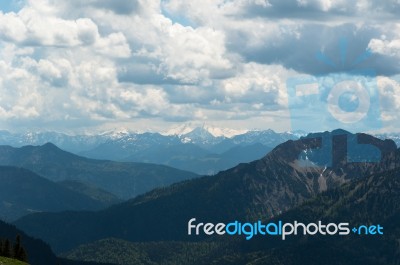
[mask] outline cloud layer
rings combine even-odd
[[[356,76],[361,69],[373,69],[373,79],[378,85],[384,129],[398,130],[394,124],[399,124],[398,111],[400,107],[398,77],[400,70],[400,23],[396,17],[400,4],[394,0],[383,3],[371,0],[356,1],[306,0],[214,0],[124,1],[90,0],[86,1],[30,0],[21,3],[18,10],[0,12],[0,121],[5,129],[17,130],[36,129],[61,130],[73,132],[104,130],[122,126],[137,130],[164,130],[179,123],[198,122],[238,129],[271,128],[278,130],[291,130],[292,118],[288,103],[287,79],[302,75],[325,76],[345,73]],[[315,130],[328,129],[331,124],[314,124]],[[318,103],[325,104],[327,100],[320,96]],[[321,118],[314,113],[308,120]]]

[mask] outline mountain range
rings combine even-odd
[[[0,165],[5,166],[13,166],[26,168],[47,179],[56,182],[68,180],[77,181],[87,186],[93,186],[104,191],[111,193],[121,199],[129,199],[152,189],[184,180],[199,177],[195,174],[190,172],[175,169],[170,167],[159,165],[141,163],[125,162],[117,162],[91,159],[79,156],[62,150],[50,143],[39,146],[25,146],[20,148],[16,148],[9,146],[0,146]],[[68,188],[73,188],[70,184]]]
[[[3,220],[12,221],[30,213],[37,212],[57,212],[69,210],[98,210],[120,201],[111,195],[108,201],[100,199],[105,195],[99,191],[102,195],[97,197],[90,197],[88,193],[78,192],[73,188],[69,188],[62,184],[56,183],[41,177],[30,171],[22,168],[8,167],[0,166],[0,218]]]
[[[249,162],[260,158],[277,145],[290,139],[296,139],[303,134],[302,132],[290,133],[277,133],[271,130],[261,131],[252,131],[228,137],[223,135],[215,136],[210,131],[216,131],[204,126],[182,131],[176,131],[171,135],[163,135],[159,133],[135,133],[124,130],[104,133],[97,135],[69,135],[53,132],[33,132],[21,134],[13,134],[6,131],[0,131],[0,144],[9,145],[15,147],[21,147],[27,145],[43,145],[50,142],[67,151],[90,158],[129,162],[137,162],[152,163],[170,166],[178,169],[190,171],[200,174],[206,174],[210,175],[235,166],[241,162]]]
[[[172,130],[167,133],[159,133],[143,132],[145,133],[132,132],[126,129],[105,132],[97,134],[84,134],[70,135],[63,133],[47,131],[47,132],[34,131],[22,133],[12,133],[5,130],[0,130],[0,144],[5,145],[10,145],[16,147],[21,147],[27,145],[41,145],[50,142],[69,152],[77,153],[89,151],[102,144],[107,142],[118,141],[128,144],[136,143],[139,146],[146,146],[159,143],[158,144],[177,141],[183,143],[191,143],[212,151],[216,153],[223,152],[236,145],[244,145],[257,143],[261,143],[268,146],[272,146],[282,142],[282,139],[296,139],[306,134],[301,131],[277,133],[272,130],[256,130],[231,132],[226,134],[222,133],[215,134],[216,129],[202,125],[201,127],[193,127],[176,130]],[[222,146],[218,147],[221,142],[226,142]],[[224,131],[220,129],[217,131]]]
[[[366,181],[368,176],[387,172],[400,167],[400,154],[394,142],[390,140],[381,140],[365,134],[354,135],[344,131],[338,130],[331,133],[312,134],[295,141],[290,140],[278,146],[260,160],[239,165],[233,168],[215,175],[185,181],[168,187],[157,189],[128,201],[97,212],[42,213],[29,215],[14,223],[25,231],[48,242],[57,253],[72,250],[80,245],[107,238],[116,238],[133,242],[161,242],[205,240],[201,237],[187,237],[187,221],[194,217],[215,223],[236,220],[266,220],[286,213],[324,192],[339,188],[343,185],[359,181]],[[339,144],[335,150],[332,165],[315,166],[304,166],[301,155],[303,151],[311,152],[322,148],[321,138],[332,137],[334,143]],[[346,138],[357,137],[360,145],[371,145],[380,150],[381,158],[380,162],[349,162],[346,155],[347,145]],[[352,155],[363,157],[363,148],[360,152]],[[308,161],[315,164],[319,161]],[[68,226],[68,230],[62,228]]]
[[[56,253],[64,258],[57,261],[61,264],[147,264],[286,264],[358,264],[399,265],[400,251],[400,231],[397,226],[400,215],[400,151],[393,140],[380,139],[366,134],[352,134],[340,129],[331,132],[313,133],[279,144],[265,155],[262,143],[253,143],[233,146],[238,149],[259,150],[260,159],[244,163],[212,175],[201,177],[192,173],[154,164],[149,164],[90,159],[64,151],[50,143],[39,146],[26,146],[19,148],[8,146],[0,146],[0,180],[2,184],[0,197],[2,218],[10,217],[21,231],[0,222],[0,236],[15,238],[16,233],[23,235],[24,241],[30,241],[31,236],[46,241]],[[188,236],[187,231],[188,220],[195,218],[200,222],[225,223],[237,220],[243,222],[282,222],[349,222],[353,226],[379,224],[384,227],[385,234],[374,237],[351,234],[347,236],[296,236],[284,241],[275,237],[255,236],[249,241],[243,236]],[[34,249],[31,245],[28,249],[33,255],[32,264],[54,264],[56,257],[49,248]],[[209,150],[195,142],[188,142],[181,145],[190,150],[193,146],[199,150]],[[229,147],[222,157],[228,154],[240,160],[245,156],[242,152],[230,152]],[[49,257],[48,261],[36,262],[42,251],[44,257]],[[139,136],[155,139],[152,134]],[[132,179],[135,184],[135,190],[129,184]],[[241,143],[245,142],[246,137],[240,136]],[[224,140],[213,146],[223,146]]]
[[[200,127],[185,126],[163,133],[143,133],[131,132],[125,129],[105,132],[93,135],[71,135],[55,132],[41,132],[11,133],[7,131],[0,131],[0,144],[18,147],[29,145],[43,145],[50,142],[62,149],[84,157],[126,162],[151,163],[169,166],[202,175],[211,175],[233,167],[240,163],[250,162],[261,158],[276,146],[288,140],[295,140],[307,134],[301,131],[279,133],[269,130],[235,131],[211,127],[204,125]],[[391,139],[400,145],[400,135],[395,133],[388,133],[384,134],[377,134],[376,137],[383,139]]]

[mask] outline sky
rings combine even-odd
[[[399,131],[400,117],[400,23],[399,18],[400,0],[379,1],[375,0],[348,1],[342,0],[142,0],[25,0],[0,2],[0,128],[12,131],[37,130],[59,131],[72,133],[95,132],[124,128],[135,131],[163,131],[186,124],[202,124],[238,130],[249,129],[273,129],[277,131],[299,130],[318,131],[342,128],[354,131]]]

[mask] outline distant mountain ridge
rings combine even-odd
[[[171,130],[168,134],[162,133],[137,133],[124,130],[106,132],[95,135],[71,135],[55,132],[42,132],[12,133],[5,131],[0,131],[0,144],[18,147],[29,145],[41,145],[50,142],[67,151],[90,158],[119,161],[153,163],[165,165],[202,174],[210,175],[235,166],[242,162],[249,162],[259,159],[279,144],[289,140],[295,140],[307,134],[301,131],[277,133],[272,130],[251,130],[247,131],[241,130],[235,131],[204,126],[200,127],[185,126],[176,130]],[[393,139],[399,147],[400,144],[400,134],[392,133],[375,135],[381,139]],[[239,159],[225,154],[234,152],[242,157]],[[258,151],[251,150],[250,146],[259,146]],[[262,152],[259,145],[263,145]]]
[[[36,212],[57,212],[69,210],[98,210],[106,207],[113,203],[113,199],[107,203],[66,188],[58,184],[41,177],[30,171],[22,168],[0,166],[0,219],[8,221],[13,221],[25,215]]]
[[[165,141],[172,141],[177,140],[182,143],[195,143],[206,146],[208,150],[212,146],[226,140],[232,139],[235,144],[241,144],[240,138],[246,137],[248,139],[253,138],[251,141],[247,140],[249,144],[256,143],[260,143],[268,145],[275,140],[270,140],[266,142],[261,141],[257,138],[259,134],[268,134],[276,137],[281,135],[285,138],[295,139],[305,135],[305,132],[289,132],[277,133],[272,130],[250,130],[245,132],[241,129],[235,133],[227,133],[228,137],[222,133],[216,136],[213,134],[216,129],[208,128],[204,127],[192,127],[183,131],[184,133],[175,132],[165,133],[145,132],[141,133],[133,132],[127,130],[111,131],[95,134],[70,135],[64,133],[48,131],[46,132],[38,132],[14,133],[4,130],[0,130],[0,145],[10,145],[14,147],[20,147],[28,145],[42,145],[48,142],[51,142],[63,149],[70,152],[77,153],[91,150],[97,146],[104,143],[123,139],[126,142],[130,142],[140,140],[146,145],[149,138],[144,137],[145,135],[161,138]],[[218,131],[224,131],[222,128]]]
[[[204,128],[195,128],[194,130],[181,135],[167,136],[156,133],[147,133],[135,135],[128,135],[102,144],[92,150],[80,153],[84,156],[103,159],[113,159],[119,161],[127,161],[142,162],[160,164],[171,166],[179,169],[191,171],[200,174],[210,175],[235,166],[240,163],[253,161],[262,157],[269,152],[272,148],[281,143],[291,139],[297,139],[297,135],[286,133],[276,133],[272,130],[262,131],[251,131],[244,134],[235,136],[231,138],[214,136]]]
[[[250,220],[267,219],[288,211],[323,192],[374,174],[380,173],[400,167],[400,152],[393,141],[389,140],[384,141],[365,134],[356,134],[362,142],[373,144],[381,151],[382,159],[379,163],[363,162],[351,163],[347,161],[345,156],[339,156],[331,167],[302,166],[299,160],[301,153],[305,150],[316,148],[321,144],[318,138],[319,133],[294,141],[290,140],[278,146],[262,159],[245,164],[241,164],[233,168],[215,175],[178,183],[166,188],[157,189],[129,201],[95,213],[79,212],[64,214],[34,214],[18,220],[16,224],[32,234],[49,242],[56,251],[65,251],[82,244],[105,238],[113,237],[136,242],[149,241],[196,240],[187,236],[186,226],[188,220],[194,217],[204,221],[223,222],[235,220]],[[72,230],[66,234],[59,228],[67,225]],[[347,132],[335,131],[327,134],[333,136],[337,133],[344,133],[348,136],[355,136]],[[339,155],[345,149],[346,145],[338,147]]]
[[[118,162],[91,159],[79,156],[62,150],[53,144],[48,143],[41,146],[25,146],[20,148],[16,148],[9,146],[0,146],[0,165],[5,166],[13,166],[26,168],[38,174],[43,177],[55,182],[67,180],[74,180],[93,185],[98,188],[102,189],[113,194],[122,199],[129,199],[152,189],[184,180],[199,177],[195,174],[190,172],[175,169],[170,167],[151,164],[138,163]]]
[[[43,145],[50,142],[67,151],[90,158],[132,162],[139,162],[160,164],[194,172],[198,174],[205,174],[210,175],[237,165],[242,162],[249,162],[260,158],[270,151],[273,147],[290,139],[295,140],[304,133],[277,133],[271,130],[259,131],[250,131],[230,137],[222,136],[215,136],[211,133],[209,128],[203,126],[188,130],[181,134],[168,135],[157,133],[136,133],[125,131],[109,132],[97,135],[78,135],[72,136],[54,132],[15,134],[0,130],[0,144],[9,145],[15,147],[20,147],[28,145]],[[259,151],[250,149],[249,146],[258,146]],[[238,155],[225,155],[226,153],[230,154],[234,152]],[[259,148],[263,145],[262,152]]]

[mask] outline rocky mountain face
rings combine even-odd
[[[279,221],[292,223],[296,220],[300,220],[305,223],[315,223],[317,219],[325,223],[335,223],[348,222],[351,228],[361,225],[380,225],[384,231],[382,235],[356,234],[353,230],[350,235],[344,236],[325,237],[321,235],[293,237],[285,242],[273,237],[256,237],[249,242],[244,243],[246,247],[242,254],[230,259],[234,265],[248,263],[255,264],[278,263],[290,265],[299,264],[340,264],[349,265],[353,264],[386,265],[397,265],[400,257],[400,230],[398,226],[398,221],[400,217],[400,168],[371,175],[367,177],[346,184],[338,188],[329,190],[275,218],[267,221]],[[305,252],[312,253],[312,256],[304,255]]]

